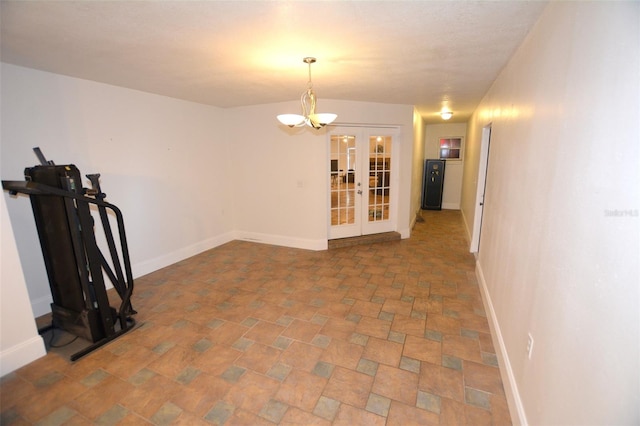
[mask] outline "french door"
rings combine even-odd
[[[329,135],[329,147],[330,167],[328,173],[329,192],[330,196],[329,205],[329,239],[342,238],[384,232],[393,231],[395,226],[396,182],[396,164],[394,156],[396,150],[397,130],[392,128],[372,128],[344,127],[333,130]]]

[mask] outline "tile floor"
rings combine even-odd
[[[511,423],[494,349],[474,272],[474,260],[467,247],[459,211],[424,212],[410,239],[317,252],[235,241],[137,279],[133,302],[140,327],[72,364],[54,352],[0,379],[1,425],[115,424],[334,425],[474,425]]]

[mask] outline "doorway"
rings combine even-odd
[[[397,128],[346,127],[339,127],[329,133],[329,151],[330,165],[328,182],[329,186],[329,239],[344,238],[393,231],[395,220],[396,190],[395,186],[397,171],[396,163],[397,151]]]
[[[471,239],[470,252],[475,253],[479,251],[483,215],[485,200],[486,184],[489,161],[489,154],[491,134],[491,123],[489,125],[483,128],[480,152],[477,186],[476,200],[473,229]]]

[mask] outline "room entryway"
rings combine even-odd
[[[328,173],[329,195],[329,239],[345,238],[394,231],[396,189],[394,184],[396,172],[394,157],[396,151],[397,129],[393,128],[341,127],[333,130],[329,135],[329,159],[330,167]]]

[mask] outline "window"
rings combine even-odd
[[[458,160],[462,159],[462,137],[453,137],[451,138],[442,138],[439,140],[440,144],[440,153],[439,159],[451,159]]]

